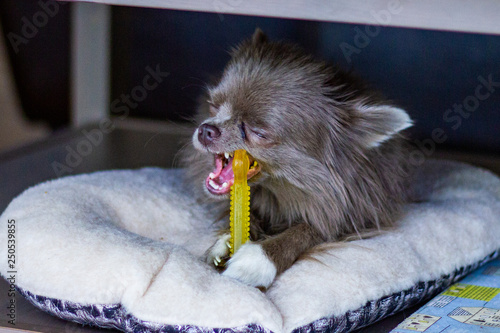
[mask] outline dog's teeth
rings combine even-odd
[[[228,159],[229,159],[230,155],[230,154],[226,152],[227,153],[224,153],[225,158]]]
[[[220,188],[219,185],[218,185],[214,182],[215,181],[209,180],[209,185],[215,189],[219,189]]]
[[[222,185],[222,188],[226,188],[228,185],[227,181],[226,183],[225,181]]]
[[[209,176],[210,179],[214,179],[216,175],[214,173],[210,173]]]
[[[221,261],[220,257],[216,256],[218,257],[215,257],[213,261],[214,265],[214,266],[218,267],[220,265]]]

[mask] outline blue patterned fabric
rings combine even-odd
[[[369,325],[433,297],[470,273],[490,261],[496,258],[500,255],[500,250],[497,250],[480,261],[468,266],[463,267],[448,275],[443,276],[436,280],[421,282],[417,284],[412,288],[369,302],[365,306],[353,311],[348,311],[345,315],[338,317],[322,318],[302,327],[295,329],[292,333],[310,333],[314,332],[343,333],[352,331]]]

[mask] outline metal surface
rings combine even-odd
[[[111,8],[106,5],[83,3],[75,3],[72,8],[72,38],[71,65],[72,71],[71,75],[72,113],[72,126],[81,127],[108,117],[110,88],[110,46]]]

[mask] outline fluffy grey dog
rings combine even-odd
[[[279,274],[288,268],[303,254],[318,244],[342,240],[348,235],[361,235],[369,230],[379,230],[393,225],[400,207],[405,199],[404,183],[406,167],[406,151],[404,137],[399,133],[411,125],[411,120],[405,111],[389,104],[352,75],[325,63],[314,59],[292,44],[269,41],[262,31],[257,29],[253,36],[232,50],[231,59],[218,82],[208,89],[206,101],[200,108],[200,123],[192,139],[195,150],[187,152],[185,160],[197,187],[202,185],[209,197],[222,202],[221,212],[227,211],[229,204],[228,195],[233,179],[231,163],[233,151],[244,148],[251,157],[251,168],[248,174],[248,180],[251,187],[251,242],[247,243],[228,261],[224,274],[254,286],[268,287]],[[207,253],[207,261],[218,263],[228,254],[226,230]]]

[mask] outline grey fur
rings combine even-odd
[[[219,152],[231,152],[237,149],[246,149],[263,167],[257,178],[251,180],[253,223],[260,223],[259,229],[268,234],[280,233],[296,223],[308,223],[327,241],[339,240],[350,234],[359,234],[368,229],[378,229],[392,226],[402,203],[406,200],[404,188],[407,155],[404,138],[399,132],[412,124],[405,112],[392,106],[351,74],[313,58],[294,45],[281,42],[270,42],[258,29],[252,38],[243,42],[231,51],[231,59],[218,82],[207,90],[207,102],[201,105],[199,118],[203,123],[212,124],[221,129],[222,135],[210,145],[202,146],[194,134],[193,141],[196,150],[189,150],[185,155],[185,162],[196,185],[205,187],[204,180],[213,168],[213,154]],[[220,205],[221,212],[229,208],[227,199]],[[245,139],[241,135],[241,122],[246,126]],[[213,104],[211,115],[209,104]]]

